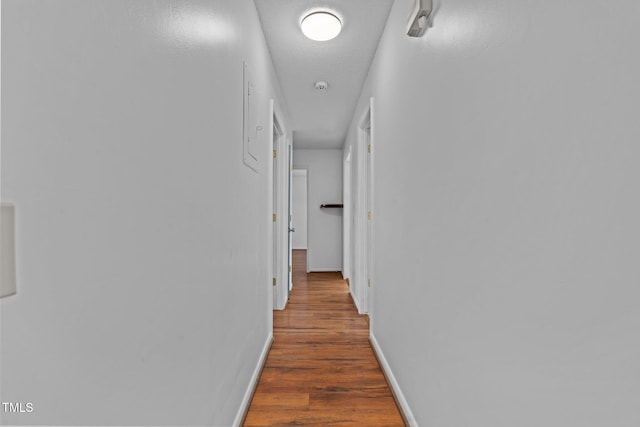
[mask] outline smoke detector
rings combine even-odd
[[[314,86],[316,90],[321,91],[326,91],[328,88],[328,83],[324,81],[317,81]]]

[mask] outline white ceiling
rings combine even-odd
[[[294,148],[341,148],[361,90],[387,19],[393,0],[255,0],[265,36],[284,95],[290,119],[286,126],[293,131]],[[300,21],[307,13],[317,9],[331,9],[343,22],[342,32],[333,40],[322,42],[313,41],[305,37],[300,30]],[[329,85],[328,90],[320,92],[314,89],[315,81],[326,81]]]

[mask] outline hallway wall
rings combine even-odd
[[[640,341],[639,283],[640,235],[640,144],[640,58],[638,53],[640,6],[631,0],[603,4],[594,0],[570,0],[548,4],[504,0],[440,2],[431,27],[421,39],[404,35],[413,0],[396,0],[355,116],[358,120],[370,96],[375,97],[375,154],[374,259],[372,330],[419,425],[498,427],[523,426],[582,427],[610,425],[629,427],[640,425]],[[355,142],[355,121],[346,147]]]
[[[342,267],[342,209],[321,209],[320,204],[342,203],[342,150],[302,150],[294,149],[293,156],[294,169],[307,169],[308,193],[307,228],[308,232],[307,247],[308,267],[309,271],[340,271]]]
[[[1,300],[1,402],[33,402],[33,413],[0,414],[3,425],[231,425],[240,407],[251,376],[272,330],[272,293],[268,260],[270,220],[270,150],[266,131],[258,155],[263,166],[258,174],[242,164],[243,60],[247,61],[256,86],[255,98],[258,123],[268,127],[269,97],[281,98],[252,0],[108,0],[2,0],[2,199],[17,205],[18,294]]]

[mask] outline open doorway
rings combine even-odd
[[[307,250],[307,241],[308,237],[307,228],[307,204],[308,200],[307,195],[308,188],[307,173],[307,169],[294,169],[292,176],[292,227],[294,230],[292,237],[292,250]]]

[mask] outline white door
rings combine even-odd
[[[365,293],[364,310],[368,313],[372,310],[370,309],[371,293],[371,283],[373,274],[372,237],[373,204],[372,201],[372,181],[371,130],[370,126],[365,129],[365,139],[367,148],[366,171],[366,195],[367,221],[366,244],[366,259],[367,281],[367,286]]]
[[[272,122],[271,138],[273,142],[273,162],[272,166],[273,174],[273,212],[273,229],[272,233],[273,239],[273,278],[272,276],[274,309],[284,309],[288,300],[289,286],[289,276],[288,271],[289,263],[288,234],[287,230],[289,222],[288,218],[289,214],[288,205],[289,193],[288,189],[289,165],[289,149],[286,139],[286,132],[281,117],[272,99],[271,104]]]
[[[288,212],[288,264],[289,268],[288,279],[288,289],[290,294],[293,286],[292,273],[292,264],[293,234],[295,230],[292,220],[292,206],[293,194],[292,190],[293,180],[293,148],[291,143],[288,146],[288,206],[287,210]]]
[[[357,159],[357,170],[355,218],[354,229],[355,227],[354,264],[353,268],[356,283],[354,287],[356,304],[361,315],[368,312],[371,318],[371,295],[374,284],[372,235],[373,231],[372,223],[374,219],[373,204],[373,163],[372,159],[373,153],[373,116],[372,111],[373,99],[371,99],[369,107],[365,111],[360,121],[358,128]]]
[[[307,249],[307,170],[293,170],[292,183],[292,227],[295,231],[292,233],[292,249]]]
[[[278,224],[277,220],[278,204],[278,187],[279,183],[278,176],[278,164],[276,156],[279,138],[279,133],[278,133],[275,125],[274,124],[272,138],[273,144],[272,148],[274,153],[273,158],[272,177],[273,187],[272,191],[273,197],[272,203],[273,219],[272,239],[273,245],[272,251],[273,284],[274,288],[273,297],[273,309],[279,307],[278,294],[278,290],[275,288],[277,284],[279,258],[278,233]]]
[[[352,285],[351,280],[351,267],[352,263],[351,252],[351,231],[352,227],[351,190],[351,151],[349,150],[343,164],[343,264],[342,271],[344,279],[349,279],[351,288]]]

